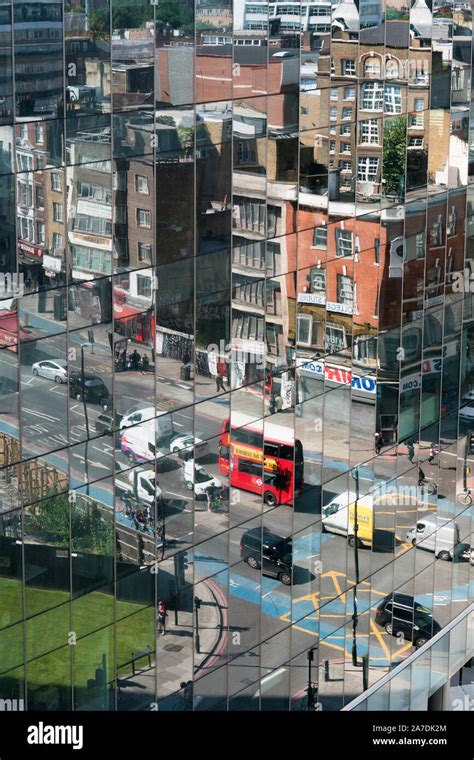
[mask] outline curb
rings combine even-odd
[[[213,663],[218,661],[227,644],[228,634],[225,630],[224,609],[227,601],[214,582],[209,580],[204,581],[214,599],[219,611],[219,619],[220,617],[219,628],[220,632],[212,649],[206,656],[196,669],[195,674],[195,679],[204,675],[204,670],[210,667]]]

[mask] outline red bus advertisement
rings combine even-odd
[[[298,439],[294,439],[292,430],[272,422],[260,420],[256,421],[239,413],[233,413],[232,418],[232,430],[229,417],[223,423],[220,436],[218,461],[220,471],[229,475],[230,486],[260,494],[263,490],[263,500],[268,505],[292,504],[295,492],[299,492],[303,485],[303,471],[304,465],[302,444]],[[265,429],[265,438],[263,443],[263,429]]]

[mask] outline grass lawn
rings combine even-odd
[[[22,679],[23,651],[26,642],[28,669],[28,683],[32,688],[51,685],[69,688],[71,683],[71,652],[74,666],[74,685],[78,690],[85,689],[88,680],[95,677],[95,670],[101,664],[103,653],[107,659],[107,681],[113,680],[115,670],[115,639],[117,651],[117,661],[119,666],[129,661],[132,653],[144,649],[148,644],[154,649],[155,625],[154,606],[146,607],[140,604],[118,601],[115,608],[115,625],[114,620],[114,600],[111,595],[99,592],[92,592],[71,602],[69,595],[65,592],[28,587],[26,593],[28,616],[25,626],[18,621],[21,616],[21,586],[18,581],[2,578],[0,582],[0,671],[0,681],[9,677],[6,671],[18,670],[10,675],[12,679]],[[131,666],[119,667],[119,674],[131,672]],[[75,645],[68,642],[74,639],[71,632],[75,634]]]

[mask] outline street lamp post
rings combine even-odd
[[[87,343],[80,346],[81,352],[81,388],[86,430],[86,439],[84,463],[84,472],[86,479],[86,492],[89,496],[89,481],[88,458],[88,447],[90,435],[88,413],[85,388],[85,370],[84,347],[89,344]]]
[[[352,662],[354,667],[358,665],[357,656],[357,644],[356,633],[358,622],[358,611],[357,588],[360,581],[359,561],[358,520],[359,481],[359,473],[357,468],[352,472],[352,476],[355,482],[356,496],[354,503],[354,553],[355,575],[355,584],[353,594],[353,614],[352,618],[353,622]]]
[[[307,708],[309,712],[314,706],[315,702],[316,690],[313,694],[312,677],[312,665],[314,657],[315,648],[311,648],[307,653],[308,667],[308,675],[307,698]]]
[[[89,425],[87,405],[86,401],[85,384],[85,368],[84,347],[90,344],[81,344],[80,348],[81,350],[81,385],[82,397],[85,419],[86,431],[87,439],[89,439]]]
[[[200,654],[200,645],[199,624],[199,610],[201,606],[201,600],[196,596],[194,597],[195,615],[195,650],[197,654]]]

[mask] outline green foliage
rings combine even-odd
[[[102,12],[97,11],[93,11],[90,15],[89,24],[89,31],[93,39],[104,39],[108,36],[109,32],[108,23],[108,16]]]
[[[156,10],[156,21],[168,24],[174,29],[179,29],[188,34],[194,33],[194,19],[193,6],[182,1],[178,2],[175,0],[165,0],[157,5]]]
[[[159,116],[156,118],[156,122],[162,124],[170,126],[175,127],[175,120],[173,117],[164,115],[163,116]]]
[[[403,191],[404,183],[406,159],[406,135],[407,123],[405,115],[392,119],[386,120],[384,125],[383,142],[383,176],[385,183],[385,193],[389,195],[401,195]]]
[[[98,554],[109,555],[113,553],[114,542],[113,517],[112,512],[105,508],[100,509],[96,503],[87,501],[78,496],[76,502],[69,504],[67,493],[48,497],[34,508],[34,512],[25,519],[25,530],[31,534],[37,533],[41,534],[41,539],[59,548],[69,548],[70,526],[71,523],[72,551],[82,550]]]

